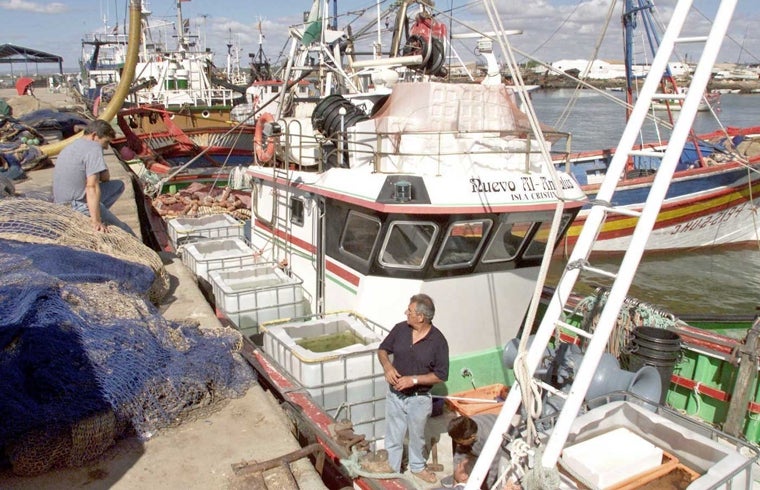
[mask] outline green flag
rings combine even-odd
[[[303,35],[302,41],[304,45],[309,46],[316,40],[321,39],[322,23],[322,0],[314,0],[313,4],[306,23],[306,28]]]

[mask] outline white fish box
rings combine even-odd
[[[197,277],[209,281],[208,273],[212,271],[231,269],[256,264],[258,261],[253,249],[240,238],[231,238],[218,240],[208,240],[189,244],[182,248],[182,261]]]
[[[655,413],[649,406],[645,407],[636,402],[628,401],[614,401],[593,409],[575,419],[568,434],[567,447],[619,428],[625,428],[665,451],[698,476],[688,486],[688,490],[704,490],[718,488],[729,490],[751,488],[753,463],[757,457],[757,449],[749,444],[727,435],[710,426],[698,422],[663,406],[657,406]],[[603,450],[608,451],[614,449],[607,445]]]
[[[583,483],[591,484],[595,488],[607,488],[634,476],[647,472],[662,465],[663,450],[625,428],[618,428],[564,449],[562,454],[563,462],[572,473],[580,477]]]
[[[350,313],[340,313],[281,324],[263,326],[263,349],[277,363],[306,389],[318,405],[337,419],[349,418],[353,423],[355,432],[364,434],[368,440],[375,441],[384,437],[385,398],[388,388],[382,367],[377,359],[376,350],[388,331],[376,324]],[[331,341],[338,336],[350,337],[356,343],[340,342],[341,347],[329,350]],[[320,347],[305,348],[309,341],[313,344],[324,342]]]
[[[204,240],[219,238],[244,237],[243,223],[226,214],[219,214],[193,218],[175,218],[168,221],[167,228],[171,243],[175,250],[188,243]]]
[[[303,295],[302,279],[293,274],[286,274],[276,263],[269,262],[243,267],[238,269],[210,271],[209,277],[217,307],[246,335],[257,334],[259,324],[269,321],[303,316],[308,313],[308,304]]]

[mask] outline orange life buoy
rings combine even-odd
[[[272,114],[264,111],[256,121],[254,139],[254,148],[257,159],[261,162],[264,163],[271,161],[274,156],[275,148],[275,144],[274,137],[268,137],[265,145],[263,144],[264,134],[264,128],[266,124],[275,122]]]

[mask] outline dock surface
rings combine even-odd
[[[9,489],[124,489],[200,489],[252,488],[251,482],[233,472],[232,465],[245,462],[262,462],[271,460],[299,450],[301,446],[292,434],[290,424],[274,397],[255,383],[242,398],[223,401],[221,409],[212,414],[161,432],[144,442],[136,438],[123,439],[93,462],[78,468],[63,468],[33,477],[18,477],[6,469],[0,470],[0,488]],[[158,307],[164,317],[170,320],[197,322],[202,328],[224,328],[199,290],[192,274],[173,253],[160,253],[171,280],[170,292]],[[112,151],[107,150],[105,157],[112,179],[124,180],[127,189],[111,210],[139,235],[140,225],[132,175]],[[52,195],[53,167],[27,172],[27,180],[14,182],[17,194]],[[316,489],[325,488],[319,475],[306,458],[289,465],[300,488]],[[36,94],[37,101],[27,101],[30,105],[51,106],[58,108],[75,106],[76,102],[64,93],[51,93],[41,88]],[[286,488],[279,483],[281,477],[276,469],[263,474],[269,488]],[[17,97],[14,90],[0,90],[0,98],[11,101]]]

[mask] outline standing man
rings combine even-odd
[[[388,453],[388,462],[395,472],[400,472],[405,434],[408,430],[409,448],[409,468],[414,476],[428,483],[434,483],[437,479],[436,475],[426,468],[425,439],[425,426],[432,412],[432,398],[429,392],[434,385],[447,380],[449,367],[448,345],[444,335],[431,323],[435,313],[434,301],[426,294],[417,294],[412,297],[405,313],[408,320],[397,323],[379,346],[378,357],[390,388],[386,398],[386,423],[385,446]]]
[[[124,191],[125,187],[123,182],[119,180],[111,181],[109,171],[105,162],[102,151],[107,147],[115,136],[114,129],[104,120],[94,120],[86,126],[83,137],[73,142],[61,151],[56,160],[53,176],[53,194],[55,203],[68,204],[75,210],[89,216],[94,231],[107,232],[107,225],[114,225],[129,233],[134,234],[130,227],[118,219],[109,209]]]

